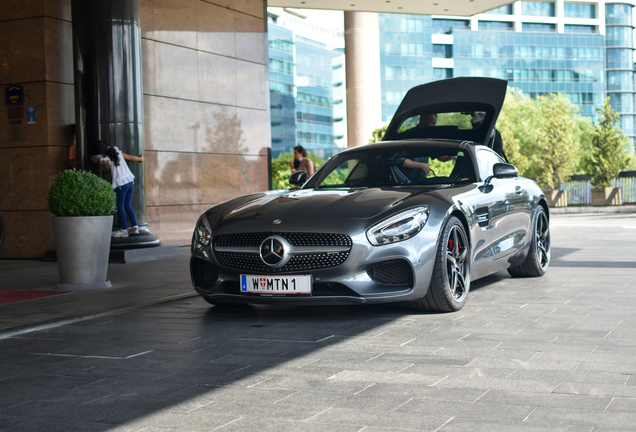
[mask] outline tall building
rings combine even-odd
[[[609,2],[601,1],[581,3],[558,1],[519,1],[470,18],[415,15],[381,14],[380,19],[380,38],[382,85],[382,117],[386,122],[394,113],[405,92],[413,86],[433,80],[457,76],[485,76],[509,80],[510,86],[520,89],[532,97],[547,93],[562,92],[579,108],[582,115],[594,118],[605,97],[609,96],[613,108],[620,114],[622,132],[634,142],[636,137],[634,100],[633,19],[634,2]]]
[[[301,145],[310,152],[323,159],[329,158],[347,146],[343,131],[344,117],[343,111],[345,89],[343,68],[344,56],[342,49],[342,35],[336,31],[307,22],[303,18],[274,13],[270,11],[268,15],[270,76],[270,99],[272,134],[272,156],[276,157],[282,153],[291,151],[295,145]]]

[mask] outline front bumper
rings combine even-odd
[[[363,235],[352,236],[352,246],[347,258],[343,262],[332,267],[306,270],[297,268],[289,271],[261,271],[254,269],[227,266],[228,260],[224,258],[220,260],[212,244],[193,252],[190,262],[191,277],[195,290],[210,303],[281,304],[300,305],[351,304],[380,303],[417,300],[425,296],[429,286],[434,262],[437,238],[437,231],[425,229],[415,237],[406,241],[380,246],[371,246]],[[240,291],[240,274],[273,276],[278,275],[294,275],[309,274],[312,278],[312,294],[245,293]]]

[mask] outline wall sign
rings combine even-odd
[[[5,102],[6,106],[22,106],[24,102],[24,86],[17,84],[10,84],[5,89]]]

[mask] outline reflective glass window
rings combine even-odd
[[[452,45],[433,44],[433,57],[442,58],[452,58],[453,56]]]
[[[633,6],[626,4],[606,4],[606,24],[610,25],[613,24],[617,24],[632,25],[632,10]]]
[[[479,30],[494,30],[509,31],[514,29],[512,22],[485,21],[479,21],[478,26]]]
[[[596,4],[580,3],[564,3],[564,16],[570,18],[596,18]]]
[[[623,112],[630,113],[634,113],[634,94],[630,93],[611,93],[608,95],[610,98],[610,104],[614,110],[620,113]]]
[[[555,6],[554,2],[530,1],[522,1],[522,13],[525,15],[536,16],[555,17]]]
[[[634,116],[628,115],[623,115],[622,117],[621,115],[621,120],[619,126],[622,130],[624,135],[632,135],[636,134],[636,129],[634,120]]]
[[[564,32],[567,33],[581,33],[594,34],[598,32],[597,27],[592,25],[570,25],[566,24],[565,26],[564,24]]]
[[[513,13],[513,6],[514,5],[510,4],[509,5],[505,5],[495,9],[489,11],[483,13],[487,14],[495,14],[508,15],[512,15]]]
[[[632,27],[612,27],[608,26],[606,29],[606,46],[630,47],[631,49],[632,43]]]
[[[435,79],[439,79],[452,78],[453,76],[453,69],[449,68],[434,68],[433,71],[434,77]]]
[[[527,32],[556,32],[556,24],[534,23],[522,23],[522,31]]]
[[[612,91],[634,91],[634,73],[630,71],[607,71],[607,90]]]
[[[632,49],[606,49],[606,64],[608,69],[620,68],[625,69],[633,69]]]
[[[434,34],[450,34],[455,29],[470,29],[470,22],[467,20],[438,19],[437,19],[432,20]]]

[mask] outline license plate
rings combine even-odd
[[[241,292],[277,294],[311,294],[311,276],[307,275],[291,276],[272,276],[250,275],[241,275]]]

